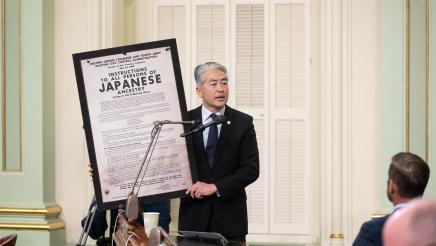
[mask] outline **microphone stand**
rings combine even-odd
[[[129,223],[132,223],[138,219],[139,209],[138,193],[141,187],[141,184],[138,185],[138,189],[135,194],[135,188],[137,185],[138,181],[143,169],[144,171],[142,176],[141,181],[144,179],[146,171],[151,160],[151,157],[158,140],[159,135],[163,126],[167,124],[194,124],[196,121],[169,121],[167,120],[163,121],[153,121],[154,126],[151,132],[151,139],[146,151],[143,159],[134,182],[131,189],[128,194],[126,201],[126,210],[125,214],[127,218],[127,222],[123,215],[120,219],[120,227],[124,227],[115,231],[113,236],[117,245],[127,245],[128,237],[128,231],[132,228]],[[144,231],[144,240],[148,240]]]
[[[166,124],[194,124],[196,121],[173,121],[165,120],[163,121],[153,121],[154,126],[151,132],[151,140],[148,146],[143,159],[140,167],[132,187],[127,197],[126,204],[126,214],[129,221],[133,221],[137,220],[139,211],[139,203],[137,195],[141,187],[139,184],[138,190],[135,195],[134,190],[138,182],[139,177],[143,169],[148,157],[148,161],[141,179],[141,182],[145,176],[146,171],[151,160],[152,154],[157,143],[158,138],[162,128]]]
[[[126,215],[129,222],[137,220],[139,211],[139,203],[137,195],[141,186],[140,184],[137,192],[135,195],[134,189],[137,184],[139,177],[142,172],[148,156],[150,155],[149,162],[148,160],[147,165],[145,168],[143,178],[146,171],[149,163],[151,159],[152,152],[153,152],[157,142],[160,132],[162,128],[162,124],[154,122],[154,126],[151,132],[151,140],[148,146],[136,177],[131,189],[128,194],[126,202]],[[149,150],[153,149],[152,151]]]
[[[88,239],[89,232],[91,228],[97,209],[96,199],[95,194],[94,195],[89,208],[88,211],[85,222],[83,226],[81,234],[78,243],[77,242],[76,246],[82,246],[86,245],[87,237]],[[91,218],[90,216],[91,214]]]

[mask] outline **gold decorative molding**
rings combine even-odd
[[[410,0],[407,0],[406,3],[406,113],[405,117],[406,117],[405,121],[406,133],[406,151],[409,151],[410,147]]]
[[[5,115],[6,109],[6,101],[5,97],[6,85],[6,37],[5,39],[6,33],[6,13],[5,9],[6,7],[5,0],[1,0],[1,11],[2,19],[1,17],[2,25],[2,58],[1,56],[2,62],[2,76],[1,81],[2,93],[1,97],[2,97],[1,105],[2,123],[2,149],[3,157],[1,161],[2,163],[1,167],[2,171],[6,171],[6,137],[4,133],[6,132],[6,119]]]
[[[62,208],[60,206],[56,205],[57,206],[53,206],[45,208],[4,208],[0,207],[0,215],[6,215],[4,214],[11,215],[43,215],[47,216],[58,215],[62,212]]]
[[[44,208],[8,208],[0,207],[0,215],[16,215],[37,216],[41,216],[45,217],[56,216],[62,212],[62,208],[57,205],[56,206],[52,206]],[[41,224],[42,223],[11,223],[13,222],[6,223],[0,222],[0,229],[17,230],[46,230],[50,231],[53,230],[57,230],[65,228],[65,223],[61,220],[57,220],[51,221]]]
[[[429,137],[430,139],[429,130],[429,116],[430,118],[429,110],[429,93],[430,87],[429,83],[430,77],[429,71],[430,67],[430,59],[429,55],[430,45],[430,29],[429,31],[430,25],[430,14],[429,10],[430,6],[429,0],[426,0],[426,62],[425,83],[425,116],[425,159],[428,163],[429,153]]]
[[[371,219],[380,218],[385,216],[388,214],[379,213],[375,213],[371,215]]]
[[[0,223],[0,229],[15,230],[47,230],[49,231],[63,229],[65,228],[65,223],[61,220],[56,220],[58,221],[49,222],[45,224],[40,224],[20,223]]]
[[[343,233],[331,233],[330,236],[331,239],[344,239],[345,237]]]

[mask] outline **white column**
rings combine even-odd
[[[320,34],[321,74],[320,78],[321,88],[321,157],[320,162],[321,186],[321,236],[320,241],[322,245],[350,245],[358,231],[362,222],[369,219],[374,210],[375,200],[378,194],[376,189],[377,185],[379,165],[377,156],[379,145],[378,124],[379,114],[377,110],[378,102],[379,58],[377,54],[379,46],[379,19],[377,18],[380,8],[378,1],[374,0],[332,0],[328,1],[320,1]]]
[[[350,31],[350,23],[349,6],[352,2],[348,0],[333,0],[331,1],[321,1],[321,118],[321,229],[321,245],[344,245],[347,225],[345,221],[347,217],[348,201],[350,191],[347,187],[350,171],[351,147],[352,143],[350,131],[351,127],[351,87]]]
[[[135,6],[136,14],[135,12],[136,29],[135,27],[136,42],[140,43],[141,42],[148,42],[153,40],[153,13],[154,15],[153,8],[153,1],[149,1],[137,0],[135,2]]]
[[[114,10],[113,8],[114,4],[113,0],[105,0],[101,1],[101,19],[102,17],[101,26],[102,24],[101,31],[101,47],[104,48],[109,48],[113,47],[114,35],[113,30],[114,32]]]
[[[89,50],[92,50],[112,47],[113,43],[114,16],[113,5],[114,7],[113,0],[96,0],[92,1],[85,1],[86,5],[88,21],[89,25],[87,30],[88,38],[88,46]]]

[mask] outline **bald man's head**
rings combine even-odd
[[[385,246],[427,246],[436,245],[436,200],[418,199],[411,202],[409,207],[400,210],[389,217],[383,228],[383,241]]]

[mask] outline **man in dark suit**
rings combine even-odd
[[[387,196],[394,206],[394,212],[402,208],[406,207],[408,202],[413,199],[422,196],[425,190],[429,178],[430,172],[428,165],[418,156],[414,154],[406,152],[400,152],[392,157],[392,158],[388,173],[387,192]],[[384,224],[390,215],[390,214],[383,217],[374,219],[366,222],[362,225],[358,235],[353,243],[354,246],[377,245],[382,245],[382,231]]]
[[[185,192],[190,195],[181,199],[179,217],[179,230],[211,232],[218,232],[231,241],[245,242],[245,238],[248,232],[248,226],[246,196],[245,188],[259,177],[259,156],[255,131],[252,117],[226,105],[229,93],[227,71],[225,67],[215,62],[210,62],[197,66],[194,73],[196,81],[196,93],[203,101],[203,105],[189,112],[191,119],[198,120],[205,124],[211,121],[217,115],[224,115],[226,119],[224,123],[207,128],[202,132],[197,132],[189,139],[194,148],[197,165],[198,181]]]

